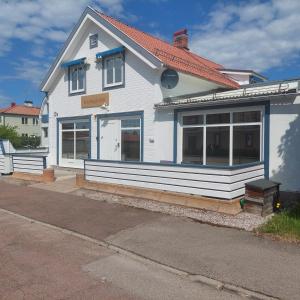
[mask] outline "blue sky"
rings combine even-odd
[[[188,28],[191,50],[203,56],[211,59],[229,68],[237,68],[252,69],[265,75],[270,79],[283,79],[300,77],[300,39],[298,38],[300,30],[300,0],[244,1],[176,0],[79,0],[75,1],[71,0],[34,0],[30,1],[0,0],[0,106],[6,105],[12,101],[20,103],[27,99],[33,100],[36,105],[40,104],[43,94],[39,92],[39,84],[73,26],[86,6],[90,5],[129,24],[171,42],[172,33],[181,28]]]

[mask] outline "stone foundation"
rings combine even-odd
[[[192,208],[202,209],[207,210],[234,215],[238,214],[241,210],[240,203],[240,198],[231,200],[224,200],[193,195],[172,192],[162,191],[151,189],[132,187],[119,184],[111,184],[89,181],[85,179],[83,174],[76,174],[76,184],[78,187],[88,189],[125,196],[133,197],[162,202],[173,204],[180,205]]]
[[[28,173],[18,172],[14,172],[12,176],[13,177],[19,179],[33,181],[42,182],[46,183],[49,182],[53,182],[55,181],[54,170],[52,169],[44,169],[42,174],[41,175]]]

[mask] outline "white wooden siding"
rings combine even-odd
[[[107,162],[99,160],[87,160],[85,163],[85,176],[86,180],[106,183],[119,184],[138,187],[155,189],[176,192],[220,198],[231,199],[240,196],[244,194],[244,184],[253,180],[259,179],[264,177],[264,165],[260,164],[255,166],[240,168],[242,169],[218,169],[187,167],[170,165],[152,164],[147,164],[111,162]]]
[[[45,168],[44,161],[45,157],[41,156],[23,156],[19,155],[17,156],[13,156],[13,168],[14,172],[30,173],[35,174],[43,174],[44,166]]]
[[[3,174],[4,172],[4,162],[5,164],[4,160],[3,145],[2,141],[0,141],[0,176],[2,172]]]

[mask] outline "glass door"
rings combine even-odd
[[[89,126],[89,122],[85,120],[81,120],[79,121],[67,121],[61,123],[61,131],[60,138],[61,136],[60,158],[59,163],[61,166],[83,168],[83,160],[88,158],[89,156],[90,133]]]

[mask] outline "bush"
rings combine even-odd
[[[20,148],[21,146],[21,138],[18,134],[16,130],[16,127],[14,127],[7,125],[8,126],[1,125],[0,128],[0,139],[6,139],[10,141],[15,148]]]
[[[5,139],[9,140],[16,149],[25,148],[32,148],[30,149],[36,148],[40,145],[41,141],[41,138],[36,136],[21,136],[17,133],[16,128],[8,125],[7,126],[1,125],[0,128],[0,139]]]
[[[21,139],[21,147],[24,148],[37,148],[40,144],[41,140],[40,137],[34,136],[22,136]]]

